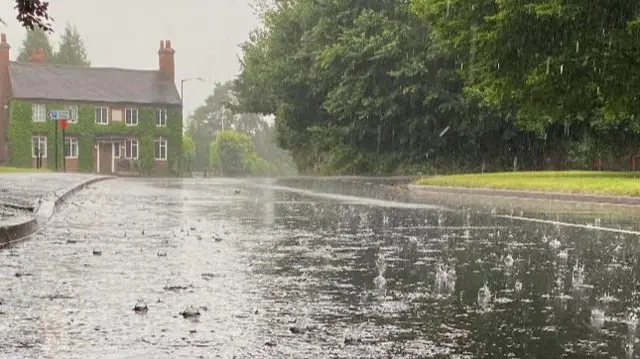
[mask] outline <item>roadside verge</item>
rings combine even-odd
[[[31,235],[36,232],[51,219],[57,209],[64,201],[77,192],[94,183],[116,177],[110,176],[100,176],[90,178],[73,184],[61,190],[55,191],[39,200],[39,204],[30,212],[26,211],[22,214],[5,220],[0,224],[0,247],[6,246],[21,240]]]
[[[555,201],[584,202],[604,204],[625,205],[637,206],[640,205],[640,197],[603,195],[599,195],[572,193],[532,191],[520,190],[459,187],[435,186],[410,184],[412,185],[408,185],[409,189],[424,192],[479,196],[488,196],[508,198],[529,199],[533,199]]]

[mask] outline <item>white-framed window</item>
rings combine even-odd
[[[32,121],[35,122],[46,122],[47,116],[46,104],[33,104],[32,107]]]
[[[70,106],[66,106],[66,110],[68,110],[70,114],[70,118],[68,122],[71,123],[78,123],[79,116],[78,107],[79,106],[72,105],[68,105]]]
[[[47,137],[45,136],[33,136],[32,139],[32,156],[33,158],[37,158],[39,153],[41,156],[41,158],[47,158]]]
[[[138,140],[136,139],[129,139],[125,140],[125,150],[124,157],[127,159],[138,159]]]
[[[117,159],[121,158],[121,151],[122,143],[120,142],[114,142],[113,144],[114,148],[113,157]]]
[[[156,160],[160,160],[165,161],[167,160],[167,140],[163,138],[159,138],[155,140],[155,148],[154,155]]]
[[[96,107],[95,110],[95,123],[98,124],[107,125],[109,122],[109,111],[108,107]]]
[[[130,126],[134,126],[138,125],[138,109],[136,108],[125,108],[125,125]]]
[[[167,110],[165,109],[156,109],[156,126],[159,127],[166,127],[167,125]]]
[[[64,149],[64,154],[65,158],[73,159],[78,158],[79,150],[78,138],[70,137],[69,138],[65,138]]]

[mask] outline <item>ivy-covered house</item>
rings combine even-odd
[[[157,70],[136,70],[116,68],[102,68],[47,64],[42,51],[34,51],[28,63],[10,62],[8,45],[5,34],[0,34],[0,101],[4,104],[0,108],[0,162],[22,167],[36,167],[38,163],[54,169],[57,154],[58,168],[63,168],[63,159],[67,171],[93,172],[104,174],[140,173],[163,175],[178,172],[182,148],[182,102],[175,84],[175,72],[174,51],[170,41],[161,41],[159,53],[159,66]],[[47,119],[50,110],[69,110],[71,115],[63,143],[60,129],[56,129],[57,122]]]

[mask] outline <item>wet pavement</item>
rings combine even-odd
[[[451,200],[422,197],[423,205],[395,202],[389,194],[379,198],[358,198],[341,191],[320,194],[278,187],[268,181],[118,179],[94,184],[69,199],[46,227],[32,239],[0,251],[0,341],[1,358],[463,358],[591,358],[634,357],[640,303],[638,254],[640,247],[637,234],[605,230],[631,227],[626,216],[611,216],[604,209],[579,212],[574,207],[552,214],[532,208],[502,207],[484,202],[472,207]],[[522,220],[561,218],[557,223]],[[566,224],[591,224],[579,228]],[[192,312],[199,317],[183,318]]]
[[[59,196],[64,190],[98,176],[90,174],[64,173],[39,173],[27,172],[25,173],[8,173],[0,175],[0,205],[5,206],[10,206],[14,209],[18,209],[31,210],[38,205],[39,200],[51,195],[55,195]],[[4,214],[10,216],[15,212],[5,208]]]

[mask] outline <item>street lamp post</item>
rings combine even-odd
[[[186,126],[186,119],[184,116],[184,83],[190,81],[199,81],[203,82],[206,81],[202,78],[200,77],[192,77],[188,78],[185,78],[181,79],[180,86],[180,95],[182,108],[183,116],[183,120],[185,120],[185,128]]]

